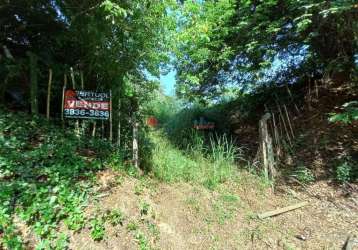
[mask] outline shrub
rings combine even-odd
[[[298,166],[298,168],[291,174],[291,178],[292,177],[296,178],[299,182],[304,183],[310,183],[314,181],[315,179],[315,177],[311,170],[307,168],[304,166]]]
[[[101,169],[111,158],[107,158],[114,150],[105,140],[91,139],[82,140],[76,137],[70,129],[64,130],[60,127],[55,126],[42,118],[31,117],[23,113],[11,113],[0,110],[0,235],[0,248],[11,249],[21,249],[22,242],[15,227],[14,218],[18,218],[32,228],[39,240],[38,248],[56,249],[57,245],[63,246],[66,242],[66,237],[57,233],[59,223],[63,221],[68,228],[75,231],[81,230],[86,225],[83,210],[89,195],[93,193],[93,186],[96,172]]]
[[[338,166],[336,170],[336,178],[338,182],[343,183],[348,182],[353,179],[353,170],[351,165],[347,162],[344,162]]]

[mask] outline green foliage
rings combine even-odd
[[[142,183],[138,183],[140,184],[136,184],[134,188],[134,194],[136,195],[140,195],[144,193],[144,185],[143,187]]]
[[[155,223],[152,223],[148,221],[147,224],[148,229],[151,234],[157,239],[159,239],[160,233],[160,231],[158,227]]]
[[[107,145],[101,145],[105,148],[96,148],[97,142],[88,141],[84,143],[81,138],[74,136],[72,132],[52,125],[40,118],[32,118],[21,113],[15,114],[5,112],[1,109],[0,116],[0,226],[0,231],[3,231],[2,246],[9,249],[20,249],[21,243],[14,221],[15,216],[31,227],[36,236],[41,240],[37,249],[60,249],[66,242],[64,235],[58,236],[56,231],[59,224],[62,219],[69,229],[77,231],[84,227],[85,221],[83,210],[88,197],[92,192],[91,187],[95,184],[94,179],[95,173],[104,167],[100,159],[110,156],[112,148]],[[96,155],[91,157],[86,155],[86,151],[93,151]]]
[[[143,215],[147,215],[149,211],[150,207],[150,206],[147,202],[143,201],[142,201],[140,205],[140,213],[143,217]]]
[[[154,91],[151,95],[151,99],[145,106],[146,110],[147,109],[146,113],[153,115],[154,115],[157,120],[158,120],[159,126],[162,126],[172,118],[179,110],[180,106],[179,102],[174,98],[176,97],[167,96],[162,93],[162,91]]]
[[[9,224],[11,222],[7,220],[6,225],[2,218],[0,222],[0,232],[4,233],[3,234],[2,239],[3,248],[4,247],[8,249],[20,250],[24,249],[22,240],[20,236],[16,233],[16,230],[14,226]],[[5,214],[0,215],[0,216],[4,216]]]
[[[295,178],[300,182],[305,184],[313,182],[315,179],[315,177],[311,170],[305,167],[305,166],[299,165],[296,170],[295,169],[291,175],[291,176]]]
[[[219,223],[219,224],[223,224],[227,221],[233,219],[234,215],[234,213],[236,210],[239,204],[239,199],[240,198],[235,195],[227,193],[223,193],[219,198],[219,199],[214,202],[213,203],[213,207],[216,221],[217,219]]]
[[[115,127],[120,123],[121,128],[118,134],[116,129],[114,135],[121,139],[121,144],[127,149],[131,141],[132,126],[131,119],[135,113],[138,121],[143,121],[148,114],[146,104],[151,98],[151,94],[159,88],[159,81],[149,79],[149,75],[159,77],[160,71],[165,71],[165,63],[169,62],[169,44],[175,23],[174,17],[167,14],[176,7],[175,0],[156,1],[142,0],[125,1],[115,0],[75,2],[69,0],[43,1],[30,0],[25,2],[16,0],[1,5],[0,36],[0,78],[5,80],[0,82],[0,104],[10,105],[5,99],[5,92],[20,89],[21,108],[27,110],[30,95],[33,103],[40,107],[39,112],[43,112],[46,100],[46,93],[49,68],[53,69],[53,79],[51,99],[51,117],[59,118],[59,112],[61,104],[62,84],[65,75],[69,76],[72,67],[77,89],[83,76],[85,89],[100,91],[112,91],[113,101],[113,122]],[[34,84],[30,86],[37,87],[38,91],[29,87],[31,80]],[[72,88],[72,80],[66,86]],[[102,134],[107,134],[108,126],[104,130]]]
[[[235,175],[235,162],[238,156],[236,148],[232,145],[232,141],[228,140],[225,136],[215,138],[211,138],[211,143],[206,144],[200,137],[200,136],[192,132],[192,143],[188,145],[187,150],[184,152],[175,147],[158,132],[153,132],[152,136],[156,146],[153,153],[153,172],[156,177],[162,180],[170,182],[177,181],[185,181],[199,183],[204,185],[209,188],[213,189],[219,184],[229,179]]]
[[[341,183],[343,183],[355,181],[358,179],[358,168],[356,165],[357,163],[351,160],[345,160],[338,165],[335,172],[336,176],[336,180]]]
[[[91,234],[91,238],[96,241],[99,241],[103,239],[105,234],[105,221],[103,217],[104,216],[97,216],[90,220],[91,231],[90,234]]]
[[[341,122],[345,124],[350,124],[354,121],[357,121],[358,119],[358,101],[352,101],[344,104],[343,104],[341,110],[342,108],[343,112],[336,114],[338,113],[331,113],[329,119],[330,122]]]
[[[216,100],[229,89],[238,86],[245,90],[251,90],[260,85],[275,84],[284,84],[296,82],[309,74],[318,76],[323,72],[331,75],[333,80],[339,82],[351,79],[356,71],[355,57],[357,50],[358,33],[357,10],[354,0],[338,1],[314,1],[310,0],[296,1],[279,1],[275,0],[259,1],[235,0],[222,0],[216,1],[186,1],[177,12],[178,20],[178,31],[174,48],[176,59],[175,63],[178,74],[178,81],[177,94],[190,101],[212,99]]]
[[[135,235],[135,239],[138,241],[139,247],[140,250],[149,250],[151,249],[148,241],[144,234],[140,232],[137,232]]]
[[[106,220],[109,221],[112,226],[121,225],[123,225],[124,218],[124,214],[119,210],[118,209],[114,209],[110,211],[107,211]]]
[[[138,229],[138,226],[136,222],[134,221],[130,221],[127,225],[127,229],[130,231],[134,231]]]

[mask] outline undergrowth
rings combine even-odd
[[[11,249],[25,249],[25,243],[19,230],[19,223],[31,228],[37,243],[36,249],[66,249],[67,236],[57,233],[59,222],[63,221],[68,228],[75,231],[82,229],[87,223],[83,213],[83,209],[95,183],[95,173],[103,168],[105,161],[112,152],[111,146],[106,142],[93,139],[82,140],[76,137],[71,129],[65,130],[53,125],[41,118],[34,118],[22,113],[6,113],[1,110],[0,117],[0,248]]]
[[[203,138],[195,132],[191,132],[191,139],[192,143],[187,145],[187,150],[181,150],[175,147],[171,142],[166,139],[160,131],[156,131],[151,134],[152,139],[155,143],[155,147],[152,158],[154,175],[161,180],[169,182],[185,181],[186,182],[200,183],[211,189],[215,188],[219,184],[228,180],[234,176],[236,172],[235,162],[239,156],[237,148],[235,148],[233,142],[224,135],[222,136],[211,137],[208,143],[205,143]]]

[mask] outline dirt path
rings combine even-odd
[[[261,185],[257,178],[245,173],[239,180],[223,185],[216,191],[211,191],[202,187],[183,183],[179,184],[167,184],[157,183],[150,179],[139,180],[126,177],[120,186],[109,188],[106,196],[89,206],[87,213],[89,217],[98,210],[103,211],[117,209],[123,212],[125,216],[123,225],[114,226],[106,225],[106,232],[104,240],[96,242],[91,239],[89,227],[79,233],[71,235],[70,249],[150,249],[206,249],[341,249],[349,233],[358,234],[358,201],[356,191],[344,197],[340,191],[336,191],[325,183],[319,182],[305,191],[278,188],[277,193],[273,194],[270,189]],[[255,215],[259,212],[265,211],[293,204],[302,200],[309,201],[310,205],[304,208],[264,220],[258,220]],[[147,208],[143,214],[143,206]],[[136,225],[134,229],[130,225]]]

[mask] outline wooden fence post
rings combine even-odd
[[[133,125],[133,159],[133,163],[135,167],[135,168],[139,169],[139,164],[138,141],[138,122],[136,120],[135,115],[134,113],[132,121]]]
[[[38,66],[38,59],[36,55],[31,52],[28,52],[30,68],[30,93],[31,109],[31,113],[37,115],[38,113]]]
[[[117,135],[117,144],[118,148],[120,148],[121,142],[121,120],[120,122],[121,114],[121,104],[120,95],[118,95],[118,118]]]
[[[52,77],[52,69],[49,69],[49,77],[48,84],[47,99],[46,116],[46,117],[49,121],[50,115],[50,107],[51,93]]]
[[[110,129],[109,134],[109,138],[111,144],[113,140],[113,117],[112,119],[113,114],[112,101],[112,92],[110,89],[110,111],[109,124],[110,128],[108,129]]]
[[[71,66],[70,70],[70,74],[72,82],[72,86],[74,91],[76,90],[76,85],[75,81],[73,68]],[[80,120],[76,119],[75,124],[75,133],[78,138],[80,136],[79,121]]]
[[[80,70],[80,77],[81,89],[83,92],[84,88],[84,79],[83,72],[84,71]],[[85,133],[87,121],[83,120],[81,122],[81,134],[84,135]]]
[[[272,142],[272,138],[269,134],[267,121],[271,118],[271,114],[267,113],[261,118],[261,119],[259,123],[260,141],[260,145],[262,152],[262,160],[264,167],[264,173],[266,178],[269,179],[274,179],[275,175],[275,171],[274,164],[275,166],[274,158]]]
[[[92,132],[92,137],[95,137],[96,135],[96,126],[97,124],[96,119],[93,123]]]
[[[61,113],[62,126],[64,127],[64,99],[65,91],[67,87],[67,76],[65,72],[64,77],[64,83],[62,93],[62,98]]]

